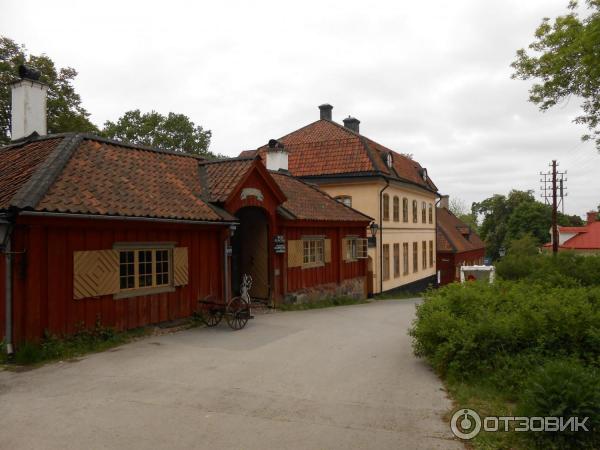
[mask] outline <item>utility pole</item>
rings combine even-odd
[[[558,244],[559,236],[558,238],[557,217],[557,163],[555,159],[552,162],[552,250],[555,255],[558,251]]]
[[[551,171],[544,173],[540,172],[540,183],[543,183],[540,187],[542,192],[541,195],[545,200],[548,205],[550,198],[551,200],[552,212],[552,227],[551,231],[552,237],[552,250],[555,255],[558,251],[559,243],[558,224],[557,225],[558,206],[560,205],[564,214],[564,197],[568,195],[565,191],[565,187],[564,183],[568,180],[563,176],[568,172],[557,172],[558,163],[555,159],[550,163]]]

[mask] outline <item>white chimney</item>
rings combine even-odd
[[[440,208],[444,208],[449,210],[449,195],[442,195],[440,199],[439,206]]]
[[[34,131],[43,136],[47,134],[47,118],[46,114],[47,94],[48,86],[38,81],[26,78],[24,78],[12,84],[12,96],[11,139],[16,140],[31,135]]]
[[[284,171],[288,171],[288,153],[283,144],[277,141],[278,140],[271,139],[268,144],[268,148],[266,154],[266,164],[267,170],[277,171],[281,170]]]

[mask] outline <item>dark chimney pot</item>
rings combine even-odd
[[[323,104],[318,107],[320,111],[320,119],[323,120],[327,120],[331,121],[332,119],[332,112],[333,106],[329,104]]]
[[[357,133],[359,133],[359,127],[360,121],[354,117],[348,116],[347,118],[343,120],[344,126],[349,129]]]
[[[597,221],[598,219],[598,212],[596,211],[591,211],[587,213],[587,223],[588,225],[593,223]]]

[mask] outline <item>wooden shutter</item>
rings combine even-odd
[[[189,273],[188,260],[188,247],[177,247],[173,249],[173,286],[183,286],[188,284]]]
[[[331,239],[324,239],[324,262],[326,263],[330,263],[331,261]]]
[[[288,268],[298,267],[302,266],[304,257],[303,240],[287,240],[288,264]]]
[[[368,239],[366,238],[357,238],[357,259],[366,259],[368,256]]]
[[[347,238],[342,238],[341,242],[342,244],[341,252],[342,254],[342,259],[343,261],[347,261],[349,259],[348,250],[348,243],[349,239]]]
[[[100,250],[98,251],[78,251],[74,252],[74,273],[73,294],[75,299],[79,299],[114,294],[119,291],[119,252],[116,250]]]

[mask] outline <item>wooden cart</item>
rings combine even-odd
[[[209,327],[214,327],[218,325],[224,317],[229,326],[234,330],[239,330],[245,327],[249,319],[254,318],[251,314],[251,298],[249,294],[252,283],[252,279],[249,275],[245,274],[242,279],[241,288],[240,286],[241,295],[234,297],[227,302],[220,301],[214,296],[209,296],[198,302],[199,306],[199,313],[202,321]]]

